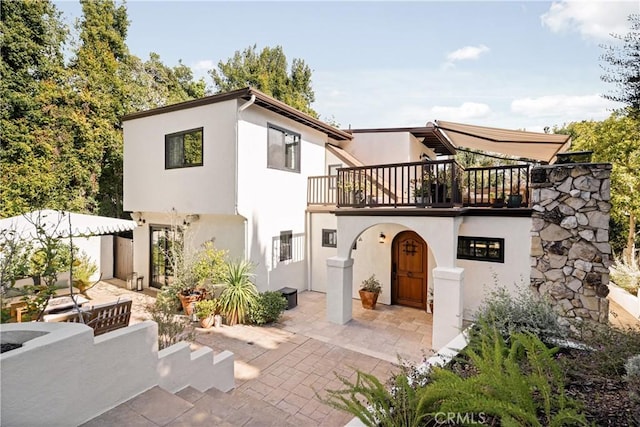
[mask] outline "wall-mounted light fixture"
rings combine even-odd
[[[189,214],[191,215],[186,215],[185,219],[183,221],[183,226],[188,227],[192,223],[200,219],[199,214]]]
[[[386,235],[382,232],[380,232],[379,239],[379,243],[385,243],[386,237]]]
[[[130,214],[132,219],[135,221],[136,221],[137,225],[140,226],[144,225],[146,222],[146,221],[143,217],[141,212],[134,212]]]

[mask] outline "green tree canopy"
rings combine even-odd
[[[640,128],[636,119],[619,113],[615,113],[603,122],[589,121],[569,124],[563,131],[569,132],[572,136],[574,150],[588,150],[593,151],[593,162],[610,162],[613,166],[611,177],[612,219],[626,230],[626,239],[615,236],[611,236],[612,244],[619,250],[625,246],[625,254],[633,254],[635,241],[637,219],[640,214],[640,172]]]
[[[12,1],[3,3],[0,9],[2,42],[0,69],[0,168],[2,175],[0,182],[1,203],[0,216],[11,216],[39,207],[62,208],[78,203],[75,197],[80,191],[72,189],[74,182],[68,169],[61,166],[68,151],[68,135],[60,124],[60,118],[66,114],[66,90],[69,81],[64,68],[62,49],[67,33],[59,18],[59,13],[50,1]]]
[[[250,86],[255,88],[297,109],[317,118],[318,114],[310,107],[315,100],[315,95],[311,85],[311,70],[302,59],[294,58],[289,71],[286,57],[281,46],[273,48],[267,47],[258,52],[255,44],[242,51],[236,51],[233,57],[224,62],[220,61],[217,67],[209,72],[212,77],[218,92],[225,92]]]

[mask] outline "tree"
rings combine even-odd
[[[60,21],[59,13],[50,1],[25,2],[5,1],[0,9],[0,28],[3,38],[2,43],[0,69],[0,128],[2,133],[0,140],[0,158],[2,203],[0,207],[0,216],[10,216],[26,212],[34,207],[65,208],[68,204],[68,191],[71,186],[70,168],[63,166],[69,140],[68,135],[59,124],[60,118],[68,114],[66,103],[67,76],[64,69],[62,49],[67,33]]]
[[[117,217],[122,214],[123,147],[120,118],[127,112],[127,94],[125,67],[129,54],[125,41],[128,25],[125,5],[118,6],[111,0],[81,0],[83,15],[78,27],[80,42],[71,66],[76,82],[76,106],[78,114],[75,121],[75,147],[83,154],[82,159],[94,184],[88,197],[95,198],[99,212],[104,215]]]
[[[611,177],[611,189],[612,205],[611,216],[616,224],[626,224],[622,231],[626,229],[626,238],[621,245],[614,234],[611,238],[614,247],[624,247],[624,255],[627,259],[635,253],[635,241],[637,220],[640,215],[640,200],[637,196],[640,192],[640,143],[640,128],[636,119],[618,112],[601,122],[587,121],[572,123],[566,129],[572,136],[573,148],[577,150],[593,150],[593,160],[597,162],[609,162],[613,165]]]
[[[273,48],[266,47],[261,51],[257,53],[257,46],[253,45],[242,51],[236,51],[233,57],[224,62],[220,61],[217,67],[209,72],[219,93],[243,88],[249,86],[253,87],[299,110],[317,118],[318,114],[311,108],[311,103],[315,101],[315,95],[311,85],[311,70],[302,59],[294,58],[290,72],[286,57],[281,46]]]
[[[612,34],[612,37],[622,42],[622,45],[603,46],[605,52],[600,58],[608,63],[609,67],[602,66],[606,74],[601,76],[602,80],[606,82],[615,84],[616,89],[610,93],[603,95],[604,98],[626,104],[629,115],[640,120],[640,14],[631,14],[628,18],[631,28],[630,32],[623,36],[616,34]]]
[[[129,108],[133,111],[137,111],[149,109],[202,97],[206,95],[206,84],[203,78],[194,81],[192,70],[180,61],[178,65],[172,68],[163,64],[158,54],[151,52],[148,60],[144,62],[135,56],[130,56],[128,63],[128,79],[130,83],[130,103]]]

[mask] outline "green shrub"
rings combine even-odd
[[[206,318],[213,315],[218,314],[220,304],[218,299],[213,298],[211,299],[206,299],[199,301],[195,302],[195,310],[196,316],[200,319]]]
[[[566,332],[559,322],[558,316],[554,311],[551,303],[534,295],[532,291],[522,284],[514,294],[502,287],[497,288],[489,293],[475,314],[477,323],[487,323],[498,329],[505,339],[514,333],[531,333],[537,336],[544,342],[549,343],[555,338],[566,336]]]
[[[250,307],[249,318],[251,322],[260,325],[277,321],[288,305],[287,299],[279,292],[271,291],[267,291],[259,294],[254,304]]]
[[[195,338],[195,334],[191,326],[190,319],[185,316],[181,316],[177,314],[177,305],[174,297],[159,293],[154,304],[147,307],[147,311],[150,313],[152,320],[158,324],[158,342],[159,350],[166,348],[180,341],[191,341]]]
[[[249,312],[250,307],[255,304],[258,293],[256,286],[252,282],[252,264],[246,260],[244,261],[226,263],[226,270],[223,279],[225,286],[219,298],[220,304],[220,310],[229,325],[234,325],[238,323],[244,323]]]
[[[97,266],[85,252],[83,252],[73,263],[73,284],[80,292],[86,296],[86,291],[96,283],[90,279],[96,272],[98,268]]]
[[[554,357],[557,348],[550,349],[534,335],[529,333],[513,333],[508,344],[497,329],[486,324],[478,332],[478,340],[465,349],[463,355],[472,368],[465,377],[452,371],[450,367],[433,367],[427,383],[410,381],[404,373],[395,377],[392,387],[388,388],[373,375],[358,372],[354,383],[343,377],[338,377],[347,388],[340,390],[329,390],[325,402],[331,406],[348,412],[359,418],[366,426],[414,426],[439,425],[442,420],[437,414],[463,414],[473,423],[486,423],[490,425],[518,426],[563,425],[587,425],[586,419],[580,412],[579,404],[566,395],[561,371]]]

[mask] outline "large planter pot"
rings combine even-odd
[[[203,328],[208,329],[214,326],[215,320],[213,315],[212,315],[200,319],[200,326]]]
[[[362,290],[359,290],[359,293],[363,308],[372,310],[375,309],[379,293],[366,291]]]
[[[181,302],[184,314],[188,316],[192,316],[194,308],[194,303],[204,299],[206,295],[205,291],[193,290],[185,293],[184,291],[178,294],[178,296]]]
[[[507,205],[508,208],[516,208],[521,207],[522,201],[522,195],[518,194],[512,194],[508,196]]]

